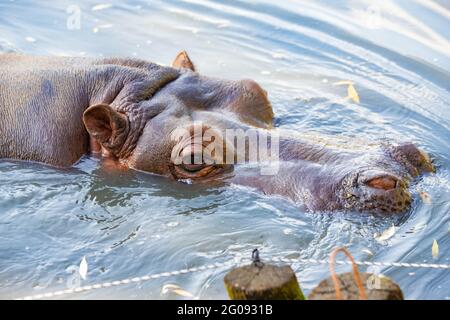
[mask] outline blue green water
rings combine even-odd
[[[325,259],[335,246],[346,245],[358,260],[449,263],[450,163],[450,5],[448,1],[379,1],[375,7],[372,1],[224,1],[190,0],[186,1],[111,1],[107,2],[79,1],[80,19],[79,28],[67,23],[74,11],[66,12],[72,1],[0,1],[0,44],[4,51],[17,50],[31,54],[83,56],[134,56],[165,64],[170,63],[180,49],[186,49],[202,74],[230,79],[253,78],[269,92],[276,116],[275,125],[280,128],[350,137],[415,142],[431,155],[438,173],[425,176],[410,186],[415,200],[411,212],[398,216],[378,216],[336,213],[315,214],[305,212],[282,198],[268,197],[242,187],[203,188],[168,181],[162,178],[135,172],[115,173],[104,169],[98,160],[86,157],[72,169],[61,170],[37,164],[0,161],[0,298],[14,298],[69,288],[82,258],[86,256],[89,268],[84,285],[224,261],[238,257],[249,257],[253,248],[260,248],[262,258],[275,256]],[[161,292],[165,284],[175,284],[203,299],[227,298],[222,281],[227,269],[220,269],[72,295],[65,298],[115,298],[164,299],[181,297]],[[450,299],[450,272],[444,270],[381,268],[368,270],[389,276],[400,285],[407,299]],[[325,265],[293,264],[305,294],[330,273]],[[359,105],[346,98],[347,87],[334,82],[351,79],[361,99]],[[393,223],[398,229],[387,241],[378,242],[373,235],[388,229]],[[433,259],[431,248],[434,239],[439,245],[439,256]],[[431,204],[421,201],[420,192],[429,194]]]

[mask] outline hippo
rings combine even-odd
[[[120,58],[40,57],[14,53],[0,54],[0,158],[33,161],[61,168],[71,167],[86,154],[90,153],[108,161],[118,168],[143,171],[185,183],[224,184],[238,184],[257,189],[265,194],[285,197],[313,212],[348,211],[383,213],[399,213],[409,210],[411,203],[410,182],[422,173],[435,171],[429,156],[413,144],[407,142],[399,144],[383,142],[350,141],[338,138],[288,132],[273,128],[274,113],[266,91],[255,81],[248,79],[234,81],[211,78],[199,74],[187,53],[182,50],[169,67],[138,59]],[[261,137],[274,134],[266,139],[268,147],[276,146],[277,170],[270,174],[264,174],[249,163],[255,153],[246,139],[241,149],[236,147],[236,141],[228,139],[224,131],[229,129],[254,132]],[[214,139],[197,142],[193,140],[194,136],[204,137],[209,132],[215,132]],[[213,143],[219,147],[207,157],[201,154]],[[242,148],[246,154],[241,162],[236,161]],[[174,132],[184,132],[174,138]]]

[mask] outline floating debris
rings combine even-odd
[[[382,243],[387,240],[391,238],[396,232],[397,228],[393,223],[392,226],[382,232],[380,236],[378,233],[374,233],[374,237],[377,242]]]
[[[169,293],[174,293],[180,296],[191,298],[194,298],[194,295],[191,293],[183,289],[179,286],[174,284],[167,284],[165,285],[164,285],[161,291],[161,294],[165,295]]]
[[[348,97],[354,101],[356,103],[360,103],[360,99],[358,94],[356,90],[353,85],[354,84],[350,84],[348,87],[347,91],[348,93]]]
[[[88,266],[87,261],[85,256],[84,256],[81,261],[79,268],[79,272],[80,276],[83,280],[85,280],[87,275],[88,270]]]
[[[423,203],[428,204],[432,204],[432,200],[430,195],[427,192],[421,191],[420,190],[419,194],[423,202]]]
[[[345,98],[350,98],[353,102],[358,103],[360,103],[360,99],[359,95],[354,86],[354,82],[349,80],[342,80],[333,83],[334,86],[345,85],[347,85],[347,97]]]
[[[437,240],[434,240],[432,246],[432,254],[433,258],[437,259],[439,254],[439,248]]]

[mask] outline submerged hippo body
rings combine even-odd
[[[194,123],[201,123],[201,134],[207,129],[222,130],[230,128],[266,132],[272,130],[273,112],[265,91],[252,80],[228,81],[205,77],[198,74],[186,53],[182,52],[177,56],[171,68],[135,59],[102,59],[39,57],[10,54],[0,55],[0,158],[36,161],[60,167],[70,167],[88,152],[97,153],[120,166],[162,175],[178,180],[189,179],[200,182],[225,181],[255,187],[267,194],[278,194],[303,204],[312,211],[347,210],[379,212],[400,212],[408,209],[412,199],[407,187],[411,179],[424,171],[432,171],[433,167],[427,156],[412,144],[396,146],[384,144],[353,146],[345,144],[330,145],[329,141],[285,136],[279,136],[279,169],[275,175],[261,175],[250,167],[214,162],[174,163],[174,153],[194,159],[196,148],[193,142],[173,139],[173,133],[181,127],[194,134]],[[224,147],[222,157],[233,148]],[[202,143],[200,148],[208,147]],[[247,144],[244,149],[249,152]]]

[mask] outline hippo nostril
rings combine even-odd
[[[366,185],[373,188],[386,190],[387,191],[393,189],[395,189],[398,185],[398,179],[394,177],[385,175],[387,176],[376,177],[365,182]]]

